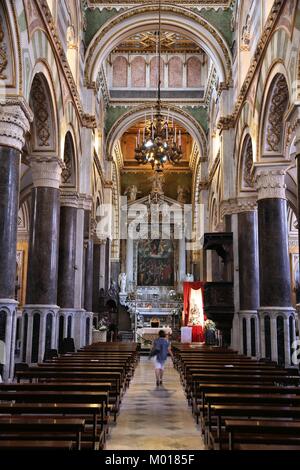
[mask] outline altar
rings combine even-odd
[[[151,348],[153,342],[158,336],[159,331],[163,330],[166,334],[167,335],[171,335],[172,331],[171,327],[161,327],[155,328],[147,327],[143,327],[141,328],[137,328],[136,333],[137,337],[137,341],[141,343],[143,347],[147,347]]]

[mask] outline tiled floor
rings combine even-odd
[[[106,446],[107,450],[204,450],[204,446],[199,429],[196,425],[184,394],[177,371],[173,367],[172,363],[169,358],[165,369],[163,386],[156,387],[153,363],[145,357],[141,357],[140,363],[137,368],[133,379],[123,401],[120,413],[117,420],[117,424],[112,430]]]

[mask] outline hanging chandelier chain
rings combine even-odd
[[[153,107],[151,113],[151,120],[150,127],[147,127],[146,113],[145,116],[145,126],[143,130],[142,140],[140,128],[136,138],[135,159],[141,164],[150,164],[155,171],[161,172],[166,161],[174,165],[180,161],[183,155],[181,145],[181,131],[177,131],[173,117],[171,127],[169,121],[169,110],[165,119],[161,112],[161,0],[158,0],[158,14],[157,50],[158,60],[157,68],[158,72],[157,95],[157,101],[155,113],[153,115]]]

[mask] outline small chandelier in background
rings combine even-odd
[[[135,159],[141,164],[151,164],[152,168],[158,171],[162,171],[164,164],[168,162],[174,165],[180,161],[183,155],[182,151],[181,130],[177,131],[172,118],[172,126],[169,122],[169,113],[165,119],[161,112],[161,1],[159,1],[159,14],[158,45],[158,81],[157,102],[155,108],[155,113],[151,112],[151,123],[148,127],[145,116],[145,126],[142,135],[140,128],[136,138]]]
[[[180,161],[183,155],[182,148],[182,141],[181,130],[177,130],[173,120],[170,125],[168,117],[164,118],[161,113],[160,102],[156,107],[155,115],[152,114],[150,125],[147,125],[146,118],[145,119],[145,126],[142,132],[140,128],[136,138],[135,159],[141,164],[151,164],[152,168],[158,171],[162,171],[164,164],[168,162],[174,165]]]

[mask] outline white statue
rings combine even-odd
[[[131,185],[127,187],[124,193],[124,195],[127,195],[128,197],[129,202],[134,202],[136,199],[138,193],[140,193],[140,191],[138,191],[138,189],[136,185]]]
[[[126,277],[127,277],[126,273],[120,273],[119,275],[118,282],[119,280],[120,293],[122,294],[126,293]]]
[[[153,176],[149,179],[152,183],[152,192],[155,192],[160,194],[164,194],[163,187],[164,182],[165,184],[165,179],[162,173],[155,172]]]
[[[185,279],[186,282],[194,282],[194,275],[190,273],[187,273]]]

